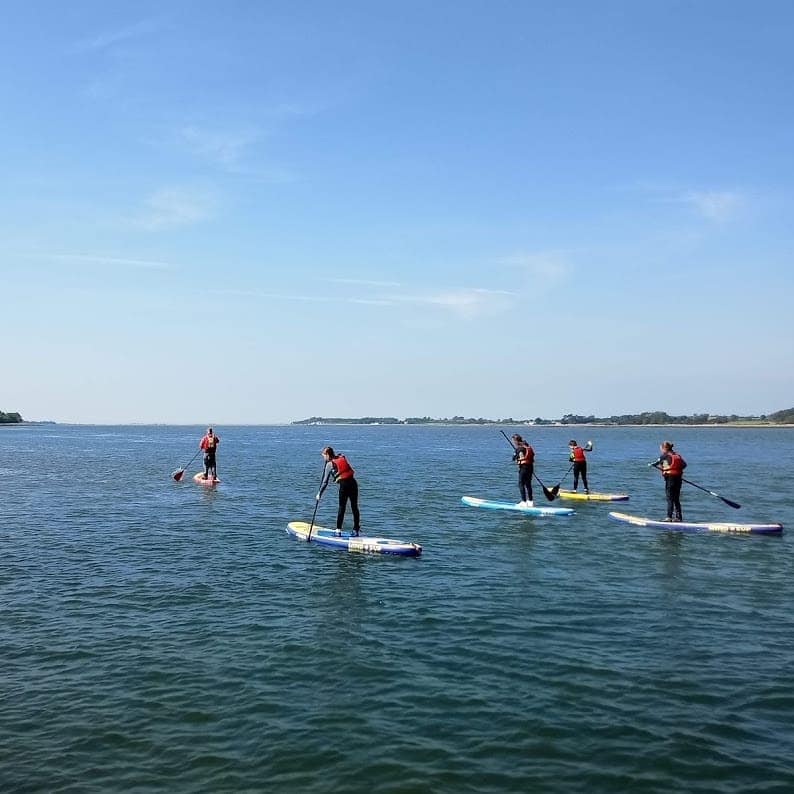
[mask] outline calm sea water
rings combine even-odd
[[[792,533],[779,538],[660,532],[610,522],[607,504],[581,504],[572,518],[536,519],[465,508],[460,495],[518,500],[510,449],[494,427],[220,427],[219,488],[207,489],[190,480],[195,464],[177,484],[169,474],[190,457],[204,428],[48,426],[0,428],[0,791],[590,792],[786,792],[794,790],[794,495],[794,429],[576,429],[580,443],[592,438],[591,488],[629,491],[633,501],[612,507],[658,518],[666,512],[661,478],[644,464],[657,456],[659,441],[670,436],[689,462],[687,477],[743,504],[740,511],[684,485],[684,518],[783,522]],[[424,545],[419,560],[360,556],[302,544],[283,532],[288,520],[310,518],[326,442],[346,453],[358,472],[364,529]],[[568,428],[530,430],[540,476],[553,485],[567,468]],[[322,524],[334,522],[333,490],[319,506]]]

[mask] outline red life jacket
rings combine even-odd
[[[577,462],[581,463],[586,462],[585,454],[583,448],[579,446],[572,447],[571,453],[573,462]]]
[[[208,452],[214,452],[216,447],[218,443],[218,438],[215,434],[211,437],[205,434],[200,443],[200,448]]]
[[[519,465],[524,465],[533,464],[535,454],[533,448],[528,444],[524,443],[517,446],[518,461]]]
[[[668,467],[663,470],[666,475],[681,476],[686,465],[686,464],[683,458],[680,454],[671,451],[667,453]]]
[[[334,470],[334,478],[336,482],[353,477],[354,475],[354,471],[347,460],[344,455],[339,455],[332,459]]]

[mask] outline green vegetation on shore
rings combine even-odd
[[[15,412],[11,412],[7,413],[0,411],[0,424],[16,424],[21,423],[24,421],[22,417],[19,413]]]
[[[327,425],[344,424],[365,425],[384,424],[388,425],[407,424],[452,424],[456,425],[499,424],[562,425],[592,424],[618,426],[625,425],[717,425],[740,424],[794,424],[794,408],[777,411],[768,415],[752,416],[701,414],[682,416],[671,415],[660,411],[602,417],[568,414],[556,420],[544,419],[540,417],[533,419],[515,419],[511,417],[502,419],[470,418],[455,416],[448,418],[412,417],[401,419],[390,417],[334,418],[324,417],[313,417],[292,422],[295,425]]]

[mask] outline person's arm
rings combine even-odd
[[[206,449],[208,445],[206,436],[205,436],[200,440],[199,447],[202,450],[206,450]]]
[[[317,502],[327,487],[333,470],[333,463],[330,461],[328,461],[325,466],[323,476],[321,482],[320,488],[316,496]]]

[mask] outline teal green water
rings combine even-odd
[[[572,518],[536,519],[467,508],[458,501],[463,494],[518,501],[510,449],[494,427],[220,427],[219,488],[207,489],[186,478],[177,484],[169,474],[189,458],[204,428],[47,426],[0,429],[0,663],[0,791],[56,792],[159,791],[432,792],[765,792],[794,790],[794,586],[791,533],[779,538],[657,532],[608,521],[609,508],[661,518],[665,507],[661,478],[646,466],[669,436],[689,461],[687,477],[743,504],[739,511],[684,485],[685,519],[780,521],[794,533],[794,432],[790,429],[660,428],[577,429],[579,442],[592,438],[591,488],[632,494],[624,505],[563,503],[577,508]],[[358,472],[364,530],[423,544],[419,560],[355,555],[298,542],[283,531],[287,521],[310,517],[326,442],[346,453]],[[569,428],[542,428],[530,433],[541,477],[552,485],[566,471]],[[331,491],[319,506],[322,524],[333,523],[335,494]]]

